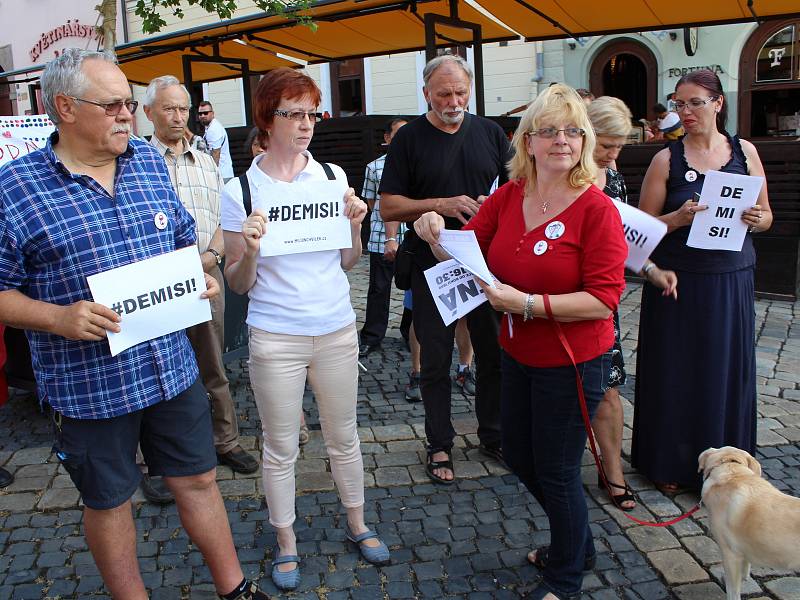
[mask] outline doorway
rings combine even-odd
[[[658,74],[656,58],[647,47],[631,40],[621,40],[612,42],[600,50],[593,60],[590,69],[590,87],[595,96],[607,95],[617,97],[624,101],[631,111],[635,121],[644,118],[649,119],[651,108],[658,100],[657,96]]]

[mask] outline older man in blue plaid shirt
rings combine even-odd
[[[387,329],[395,257],[405,231],[405,224],[395,221],[385,223],[380,214],[380,201],[378,191],[386,153],[367,165],[362,195],[371,210],[368,248],[370,259],[370,269],[365,321],[360,333],[360,356],[365,357],[381,344]],[[384,136],[384,145],[388,146],[395,134],[408,121],[398,117],[388,122]]]
[[[86,540],[112,597],[141,600],[148,597],[139,571],[130,499],[142,476],[134,460],[139,441],[151,471],[164,476],[176,498],[182,523],[207,561],[218,593],[228,599],[267,598],[243,576],[235,551],[225,508],[215,480],[216,464],[209,407],[190,344],[183,331],[152,339],[112,357],[106,339],[107,331],[117,332],[125,325],[111,308],[93,302],[86,277],[195,244],[194,221],[176,197],[163,159],[151,145],[131,137],[132,114],[136,108],[125,76],[109,56],[69,48],[47,66],[41,78],[43,99],[49,115],[58,128],[44,147],[0,169],[0,321],[28,331],[40,399],[51,407],[55,428],[54,451],[82,495]],[[221,291],[214,278],[206,275],[207,298]]]

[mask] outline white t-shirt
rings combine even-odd
[[[205,131],[204,138],[210,150],[220,149],[219,168],[221,174],[224,179],[229,179],[233,177],[233,167],[229,147],[228,135],[225,129],[219,121],[215,118],[210,122]]]
[[[350,300],[349,280],[341,267],[341,253],[338,249],[278,256],[258,257],[256,281],[248,293],[250,299],[247,320],[248,325],[268,332],[293,335],[318,336],[334,332],[354,322],[355,316]],[[239,177],[226,183],[221,197],[222,227],[225,231],[240,232],[246,216]],[[263,154],[256,157],[247,172],[250,185],[253,210],[270,207],[270,198],[265,196],[266,186],[274,181],[256,165],[264,158]],[[322,167],[307,151],[308,163],[292,182],[328,179]],[[346,182],[346,175],[340,167],[331,165],[335,178]],[[265,235],[269,235],[269,226]]]
[[[668,112],[663,119],[658,119],[658,125],[659,129],[663,132],[667,132],[676,129],[676,125],[680,125],[680,120],[679,115],[674,112]]]

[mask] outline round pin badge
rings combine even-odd
[[[542,255],[547,251],[548,247],[548,242],[544,240],[541,240],[535,244],[533,248],[533,253],[538,256]]]
[[[164,212],[159,211],[155,214],[154,219],[154,223],[158,230],[164,230],[167,226],[168,222],[168,218]]]
[[[688,170],[685,175],[685,179],[689,182],[693,182],[697,179],[698,175],[696,171],[694,170]]]
[[[565,230],[565,226],[562,222],[558,221],[554,221],[546,226],[545,230],[545,234],[548,239],[554,240],[560,238],[564,234]]]

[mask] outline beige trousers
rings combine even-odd
[[[307,377],[312,387],[318,408],[322,433],[331,465],[332,475],[343,505],[350,509],[364,504],[363,463],[357,431],[356,404],[358,381],[358,343],[356,327],[354,323],[335,332],[321,336],[305,336],[269,333],[251,326],[249,348],[250,352],[249,367],[251,383],[262,425],[263,437],[262,477],[271,524],[276,527],[288,527],[295,521],[295,464],[299,451],[298,439],[304,391]]]

